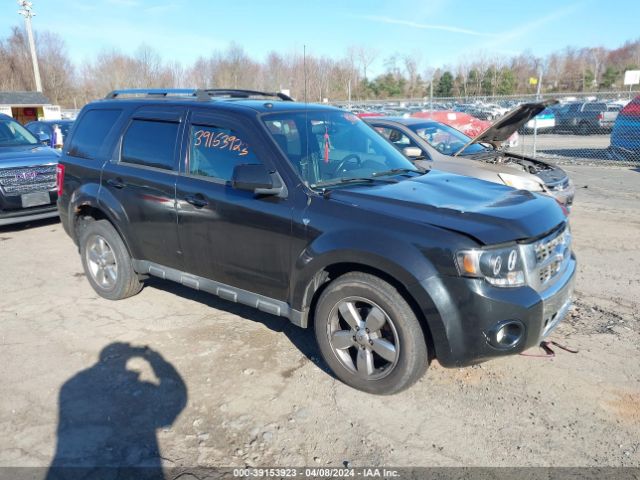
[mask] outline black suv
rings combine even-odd
[[[297,103],[282,94],[232,90],[119,90],[83,108],[61,158],[59,212],[65,229],[78,245],[88,281],[102,297],[117,300],[139,293],[148,274],[168,279],[286,318],[301,327],[313,326],[319,349],[335,375],[354,388],[386,395],[404,389],[421,377],[433,357],[445,366],[458,367],[518,352],[538,344],[564,316],[570,304],[576,266],[567,219],[556,201],[546,196],[439,171],[421,172],[375,131],[351,113],[328,106]]]

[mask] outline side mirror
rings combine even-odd
[[[276,173],[270,173],[268,169],[262,164],[242,164],[234,167],[231,182],[233,188],[240,190],[251,191],[257,194],[264,195],[277,195],[281,196],[285,192],[285,188],[278,174]]]
[[[41,132],[42,133],[37,133],[36,136],[40,143],[47,146],[51,146],[51,138],[48,134]]]
[[[406,147],[402,149],[402,153],[407,157],[413,159],[419,158],[424,156],[422,151],[420,148],[416,147]]]

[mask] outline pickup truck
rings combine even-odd
[[[617,116],[619,110],[603,102],[587,102],[583,103],[569,103],[561,106],[555,109],[555,126],[554,131],[562,131],[569,132],[581,135],[586,135],[610,131]]]
[[[518,353],[536,345],[552,332],[570,308],[576,267],[568,221],[558,202],[549,196],[435,170],[424,173],[356,115],[330,106],[299,103],[280,93],[217,89],[213,90],[120,90],[84,107],[65,145],[58,169],[58,208],[64,229],[76,243],[88,282],[104,299],[121,300],[138,293],[150,274],[285,318],[301,328],[312,328],[322,357],[335,376],[354,388],[377,394],[392,394],[418,381],[434,357],[444,366],[459,367]],[[195,342],[189,349],[209,348]]]

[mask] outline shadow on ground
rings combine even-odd
[[[46,480],[111,478],[164,479],[156,433],[156,429],[170,427],[187,403],[187,391],[184,381],[174,367],[157,352],[147,347],[135,347],[125,343],[111,343],[103,349],[96,364],[76,374],[62,386],[59,396],[59,418],[55,456],[47,473]],[[155,375],[155,381],[141,381],[140,372],[127,368],[129,360],[137,358],[147,362]]]
[[[3,225],[0,226],[0,235],[6,236],[8,234],[32,228],[51,226],[61,223],[58,216],[53,218],[43,219],[39,220],[16,223],[15,224]]]
[[[212,308],[224,311],[238,316],[245,320],[261,323],[271,330],[275,332],[284,334],[298,350],[323,371],[333,377],[333,375],[327,365],[322,360],[311,327],[304,329],[294,325],[288,319],[269,314],[248,306],[231,302],[220,298],[212,294],[192,289],[177,283],[152,277],[145,281],[145,288],[155,288],[208,306]]]

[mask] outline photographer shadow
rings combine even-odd
[[[98,478],[119,478],[164,479],[156,431],[171,425],[186,405],[187,391],[184,381],[174,367],[157,352],[146,347],[134,347],[125,343],[111,343],[103,349],[96,364],[76,374],[62,386],[59,396],[59,417],[56,453],[46,476],[46,480]],[[128,362],[132,359],[143,359],[151,368],[158,381],[143,381],[138,371],[128,369]]]

